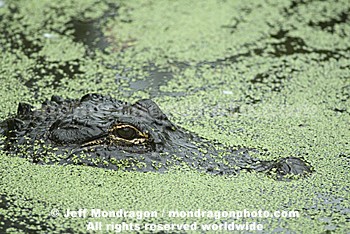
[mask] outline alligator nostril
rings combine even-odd
[[[64,102],[64,99],[61,97],[57,95],[52,95],[51,100],[52,101],[58,103],[56,104],[60,104]]]
[[[86,102],[92,100],[97,99],[103,96],[99,95],[101,94],[94,93],[90,93],[85,95],[80,99],[80,102]]]

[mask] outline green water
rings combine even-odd
[[[345,233],[350,231],[349,191],[350,139],[350,40],[350,3],[346,1],[160,1],[67,1],[11,1],[1,0],[0,5],[0,97],[0,118],[4,119],[15,113],[19,102],[32,103],[37,107],[53,94],[76,99],[87,93],[94,92],[111,95],[119,99],[132,102],[142,98],[153,98],[174,123],[210,140],[215,140],[229,146],[254,148],[266,153],[254,156],[264,159],[274,159],[290,156],[302,157],[313,166],[314,172],[310,177],[289,182],[276,181],[263,174],[242,172],[236,177],[213,176],[192,171],[186,172],[174,171],[164,174],[108,171],[80,166],[45,166],[32,164],[27,160],[0,152],[0,232],[17,233],[69,233],[87,232],[89,222],[101,222],[104,233],[108,224],[139,224],[147,234],[150,230],[144,230],[146,224],[198,224],[197,233],[202,231],[200,224],[258,223],[263,225],[262,233],[280,232],[285,233]],[[181,217],[168,217],[167,211],[198,211],[207,211],[282,211],[299,211],[300,217],[295,218],[247,217],[243,218]],[[94,218],[67,218],[62,215],[68,210],[85,209],[139,211],[158,211],[158,217]],[[54,208],[61,214],[54,218],[50,213]]]

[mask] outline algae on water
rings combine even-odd
[[[38,106],[53,94],[76,99],[87,93],[98,92],[132,102],[140,98],[153,98],[174,122],[212,141],[218,141],[233,148],[246,147],[258,149],[262,160],[293,156],[302,157],[312,164],[315,172],[308,178],[284,182],[278,182],[264,175],[244,172],[229,178],[198,173],[194,171],[180,172],[175,170],[165,174],[110,171],[81,166],[44,166],[31,163],[25,159],[8,155],[4,151],[0,151],[0,232],[34,232],[39,233],[86,232],[88,221],[108,223],[180,223],[222,224],[224,219],[178,217],[172,218],[167,216],[149,219],[74,219],[61,216],[68,209],[98,208],[108,210],[156,210],[160,212],[172,210],[188,211],[193,210],[295,210],[300,212],[300,218],[244,218],[224,221],[237,223],[254,222],[263,224],[263,232],[300,232],[315,233],[328,232],[343,233],[349,230],[349,151],[350,43],[349,1],[345,0],[337,1],[200,1],[140,1],[82,0],[66,1],[2,0],[0,4],[0,73],[1,87],[0,119],[5,119],[15,113],[19,102],[26,102]],[[50,215],[54,208],[62,214],[56,218]]]

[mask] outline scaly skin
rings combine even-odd
[[[54,164],[52,163],[87,165],[116,170],[156,171],[163,172],[173,167],[180,166],[186,166],[214,174],[234,174],[243,169],[259,171],[275,172],[279,178],[291,174],[307,174],[311,172],[310,167],[301,159],[294,157],[283,158],[276,161],[261,161],[250,156],[248,151],[255,151],[242,148],[237,150],[228,149],[218,144],[211,143],[207,140],[174,125],[153,101],[146,99],[140,100],[134,104],[123,102],[110,97],[97,94],[87,94],[79,100],[73,99],[63,99],[57,96],[53,96],[50,101],[43,102],[41,109],[36,110],[28,104],[20,103],[18,109],[17,115],[4,121],[0,125],[2,135],[6,136],[4,143],[4,150],[28,158],[36,163],[45,164]]]

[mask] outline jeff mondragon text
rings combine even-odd
[[[64,217],[69,218],[86,218],[90,217],[95,218],[127,218],[136,219],[140,220],[146,218],[156,218],[160,217],[181,218],[211,218],[215,219],[228,218],[238,219],[243,218],[281,218],[279,217],[288,218],[299,218],[300,216],[299,211],[273,211],[273,212],[262,210],[241,210],[229,211],[215,210],[215,211],[196,209],[198,210],[180,211],[182,210],[158,211],[130,211],[122,209],[116,210],[90,209],[83,209],[73,210],[67,209],[63,215]]]

